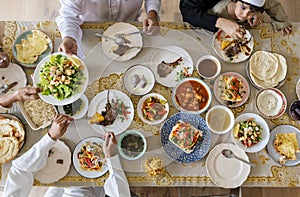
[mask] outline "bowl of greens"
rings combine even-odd
[[[64,114],[68,115],[73,118],[75,119],[79,119],[83,117],[86,113],[88,110],[89,102],[85,94],[82,94],[81,97],[72,103],[65,105],[62,106],[58,106],[58,110],[60,114]]]
[[[70,56],[66,54],[61,52],[57,52],[49,55],[42,59],[42,60],[37,66],[34,72],[33,78],[33,82],[34,86],[41,87],[42,91],[39,95],[41,99],[50,104],[60,106],[69,104],[74,102],[79,99],[84,92],[87,86],[88,80],[88,71],[86,66],[81,59],[74,55]]]

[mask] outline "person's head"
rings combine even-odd
[[[237,19],[243,21],[248,20],[252,18],[255,12],[263,12],[264,10],[263,6],[266,0],[230,0],[235,3],[236,3],[235,12]]]

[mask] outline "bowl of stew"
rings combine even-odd
[[[186,78],[177,83],[172,92],[172,100],[174,104],[177,109],[183,112],[196,114],[200,114],[207,110],[207,109],[210,105],[212,100],[212,95],[210,89],[206,83],[202,80],[197,78]]]
[[[138,159],[143,156],[144,153],[146,152],[147,144],[146,140],[143,134],[140,132],[136,130],[127,130],[121,135],[118,141],[118,149],[121,156],[128,160],[134,160]]]

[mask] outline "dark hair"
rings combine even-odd
[[[248,3],[243,1],[244,0],[231,0],[232,2],[237,3],[238,1],[242,1],[241,2],[250,6],[250,10],[253,11],[260,11],[262,14],[264,12],[264,8],[263,7],[259,7]]]

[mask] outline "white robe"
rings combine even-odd
[[[57,24],[62,37],[63,38],[67,36],[71,37],[77,41],[78,45],[78,55],[83,59],[84,55],[81,49],[82,30],[80,29],[80,25],[85,21],[95,21],[99,22],[116,21],[122,21],[127,22],[138,21],[141,11],[143,0],[60,0],[61,5],[60,14],[56,19]],[[161,4],[161,0],[145,0],[145,7],[147,14],[151,9],[159,13]]]
[[[41,140],[37,142],[34,146],[21,156],[13,161],[7,177],[3,195],[5,197],[7,196],[12,197],[27,197],[29,194],[32,188],[35,173],[36,173],[45,166],[47,161],[48,153],[51,148],[57,141],[52,140],[47,133]],[[48,197],[52,196],[59,197],[76,196],[93,197],[102,197],[106,194],[112,197],[130,197],[129,185],[123,170],[118,156],[114,156],[114,157],[106,159],[110,174],[104,185],[104,191],[102,187],[98,187],[94,188],[90,187],[81,188],[77,187],[62,188],[52,187],[46,192],[45,196]]]

